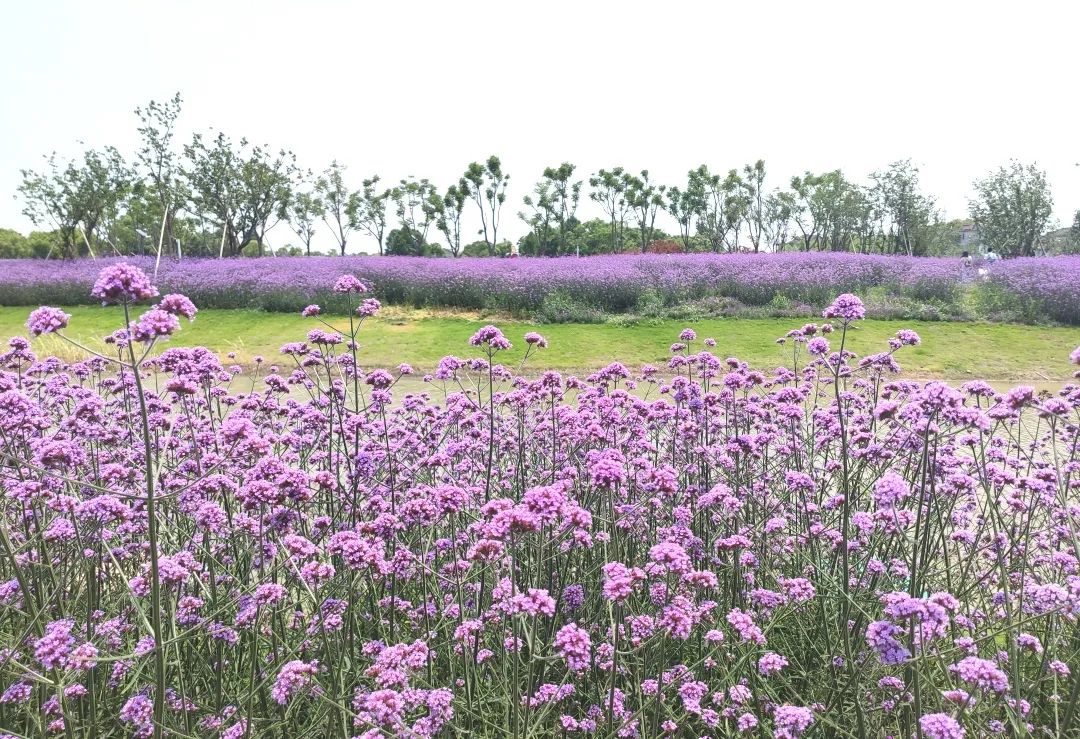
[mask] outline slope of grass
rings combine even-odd
[[[619,361],[633,368],[645,363],[662,364],[685,322],[665,321],[633,324],[544,325],[461,316],[431,315],[398,311],[368,322],[361,333],[365,366],[392,366],[406,361],[421,371],[429,370],[446,354],[473,355],[466,341],[479,326],[495,322],[514,343],[514,348],[501,356],[504,364],[516,364],[524,354],[523,333],[538,330],[549,340],[551,346],[528,360],[531,369],[586,370]],[[900,362],[907,376],[1035,382],[1064,380],[1070,376],[1069,352],[1080,343],[1080,328],[995,324],[867,320],[859,323],[849,340],[850,349],[862,355],[884,350],[886,339],[901,328],[914,328],[923,339],[923,345],[901,351]],[[206,310],[200,311],[194,323],[183,322],[183,329],[169,342],[175,346],[206,346],[221,353],[235,352],[237,362],[250,363],[256,355],[274,361],[282,343],[302,340],[318,322],[295,315],[241,310]],[[774,340],[800,324],[799,320],[776,318],[748,319],[708,319],[690,323],[700,338],[716,338],[715,354],[738,357],[757,367],[770,367],[789,362],[788,348],[777,346]],[[123,314],[115,308],[73,307],[68,335],[97,349],[104,347],[100,339],[120,326]],[[25,334],[26,308],[0,308],[0,337]],[[77,353],[55,336],[35,339],[34,350],[40,355],[55,353],[72,359]],[[329,318],[336,327],[348,327],[348,318]]]

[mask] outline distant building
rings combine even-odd
[[[978,245],[978,227],[973,223],[964,223],[961,227],[959,233],[959,246],[963,248],[972,247]]]

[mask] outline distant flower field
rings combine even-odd
[[[631,255],[551,259],[452,259],[353,257],[276,258],[163,262],[157,280],[163,289],[185,294],[206,308],[253,308],[271,311],[298,311],[314,299],[329,311],[342,311],[345,304],[326,287],[344,271],[360,276],[384,304],[503,311],[553,321],[638,313],[711,301],[714,310],[748,308],[790,314],[818,312],[838,293],[856,292],[864,296],[871,317],[899,317],[1047,321],[1080,325],[1080,257],[1016,259],[996,264],[984,275],[954,259],[818,253],[791,253],[772,255]],[[90,287],[105,261],[69,261],[0,260],[0,305],[87,304]],[[152,259],[133,260],[135,264],[152,272]]]

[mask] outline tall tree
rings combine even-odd
[[[731,169],[720,185],[723,196],[723,219],[725,243],[728,251],[735,252],[740,249],[741,233],[743,225],[747,222],[750,205],[749,197],[744,183],[737,170]]]
[[[380,189],[378,185],[382,179],[376,175],[362,182],[362,190],[356,193],[355,206],[350,215],[350,223],[353,228],[364,230],[376,240],[378,248],[378,254],[383,256],[385,249],[385,238],[387,226],[387,208],[392,196],[393,189]]]
[[[759,252],[761,243],[768,240],[767,231],[767,197],[764,184],[766,170],[764,161],[760,159],[753,164],[745,165],[739,183],[745,203],[745,210],[743,217],[752,246],[755,253]]]
[[[564,161],[559,167],[547,167],[543,172],[543,178],[550,183],[551,206],[554,217],[558,225],[558,253],[563,254],[567,253],[568,238],[571,227],[575,221],[576,213],[579,204],[582,184],[581,180],[574,181],[572,176],[577,166]]]
[[[467,193],[476,203],[480,211],[482,226],[481,232],[488,247],[489,256],[495,256],[495,247],[498,242],[498,231],[502,206],[505,202],[509,176],[503,172],[500,159],[492,154],[483,165],[475,161],[469,165],[461,181],[469,188]]]
[[[345,166],[334,160],[315,182],[315,195],[322,202],[323,219],[330,229],[338,245],[341,256],[345,256],[348,239],[356,225],[352,215],[359,206],[359,196],[348,189],[344,177]]]
[[[625,196],[627,204],[633,214],[633,218],[639,234],[640,249],[643,254],[652,240],[655,229],[655,222],[658,212],[664,208],[666,186],[651,183],[648,170],[641,170],[640,176],[624,175],[625,183]]]
[[[977,195],[970,202],[970,214],[977,226],[980,241],[1004,255],[1021,256],[1034,256],[1036,243],[1051,222],[1053,203],[1050,188],[1045,173],[1032,164],[1025,165],[1014,160],[973,184]]]
[[[436,228],[447,238],[448,248],[453,258],[459,257],[461,253],[461,234],[462,216],[467,198],[467,189],[463,184],[451,185],[442,196],[434,195],[431,200],[436,213]]]
[[[616,167],[611,170],[601,169],[589,179],[589,184],[592,189],[589,195],[590,199],[599,204],[608,216],[610,223],[611,251],[616,254],[622,250],[626,220],[629,208],[626,197],[626,173],[623,167]]]
[[[871,176],[875,183],[874,192],[888,229],[886,236],[893,253],[904,253],[910,256],[922,253],[923,244],[920,240],[934,212],[934,201],[920,192],[918,169],[910,160],[894,161],[885,171],[875,172]]]
[[[706,239],[712,252],[719,253],[725,246],[727,223],[725,204],[725,191],[721,177],[710,172],[707,166],[703,164],[688,173],[686,205],[692,209],[697,231]]]
[[[177,211],[187,199],[178,156],[173,145],[177,121],[181,112],[182,100],[178,92],[171,99],[163,103],[151,100],[145,108],[138,108],[134,111],[140,122],[138,130],[141,140],[136,156],[147,189],[153,196],[160,214],[160,226],[156,235],[157,249],[160,254],[166,244],[176,244],[175,221]]]
[[[410,178],[401,179],[399,186],[391,190],[391,197],[395,204],[397,216],[403,231],[411,243],[411,254],[417,256],[423,255],[431,225],[436,221],[438,215],[437,190],[427,179]]]

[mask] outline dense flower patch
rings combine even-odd
[[[23,735],[244,737],[623,736],[965,736],[1066,735],[1077,732],[1080,478],[1080,388],[1070,384],[1051,397],[1022,386],[1001,395],[980,381],[957,388],[895,380],[896,356],[920,337],[902,330],[876,355],[858,358],[845,348],[848,327],[866,312],[859,298],[842,294],[825,311],[826,324],[809,324],[783,337],[792,366],[763,372],[713,353],[715,342],[684,329],[665,368],[610,366],[588,377],[522,376],[497,362],[513,338],[487,326],[428,378],[426,392],[402,392],[398,383],[412,368],[364,369],[355,338],[379,304],[355,278],[327,281],[355,310],[350,335],[320,325],[315,304],[307,340],[285,344],[280,364],[245,373],[204,349],[169,349],[148,360],[149,349],[196,314],[191,301],[153,285],[136,269],[108,267],[97,282],[96,298],[123,305],[130,321],[109,338],[115,353],[72,364],[34,357],[28,340],[14,337],[0,360],[0,435],[4,443],[0,538],[0,727]],[[42,307],[27,322],[32,334],[63,333],[65,313]],[[547,342],[534,333],[522,339],[539,354]]]
[[[545,306],[568,302],[603,315],[639,312],[652,305],[676,306],[711,298],[732,300],[743,306],[768,306],[821,311],[837,293],[871,294],[870,314],[888,318],[914,310],[921,317],[1051,320],[1080,325],[1080,257],[1009,260],[991,266],[985,275],[953,258],[920,258],[830,253],[785,253],[754,255],[630,255],[551,259],[451,259],[352,257],[324,257],[162,261],[158,282],[163,292],[183,293],[203,308],[257,308],[274,311],[298,311],[312,301],[339,313],[348,305],[329,290],[343,270],[364,276],[383,303],[511,311],[532,316],[543,315]],[[0,305],[87,304],[102,261],[4,260],[0,262]],[[152,271],[152,259],[134,260],[145,271]]]

